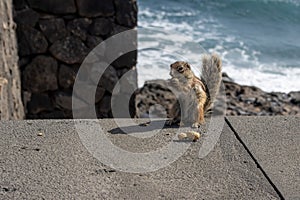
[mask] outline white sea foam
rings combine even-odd
[[[270,66],[259,63],[257,57],[260,53],[256,51],[251,52],[250,54],[245,50],[237,48],[226,51],[221,45],[217,45],[215,48],[207,50],[210,52],[215,52],[219,53],[223,60],[223,71],[228,73],[230,77],[240,84],[257,86],[265,91],[279,91],[283,92],[296,91],[300,90],[300,68],[286,68],[274,65]],[[194,44],[196,50],[192,51],[190,45],[188,49],[184,49],[185,44],[188,43],[191,38],[181,35],[171,34],[173,35],[153,34],[150,36],[141,35],[141,39],[144,40],[148,39],[148,41],[139,41],[138,62],[138,83],[140,87],[148,80],[159,79],[166,79],[170,78],[169,73],[169,65],[177,60],[184,60],[191,63],[196,74],[200,74],[201,56],[205,52],[198,44]],[[244,43],[240,43],[241,47],[243,47]],[[226,39],[232,41],[233,38]],[[153,39],[153,41],[149,41],[149,39]]]
[[[300,87],[299,76],[300,78],[300,68],[292,68],[290,69],[273,66],[273,67],[268,66],[269,72],[264,71],[264,65],[254,70],[250,68],[241,68],[236,66],[230,65],[226,62],[224,62],[223,67],[223,71],[229,74],[230,77],[236,82],[243,85],[253,85],[258,87],[267,92],[278,91],[282,92],[299,91]],[[138,82],[140,88],[143,85],[145,81],[149,80],[158,79],[169,79],[169,64],[177,60],[169,56],[163,57],[160,52],[155,51],[151,54],[144,52],[146,55],[142,53],[138,56],[146,59],[143,63],[143,67],[138,67]],[[198,66],[200,65],[194,65],[193,70],[196,74],[200,74]],[[149,59],[150,56],[153,59]]]
[[[278,67],[272,68],[274,69],[273,73],[267,73],[261,70],[243,69],[237,68],[233,66],[224,66],[224,71],[228,72],[235,82],[245,85],[252,85],[257,86],[263,90],[268,92],[275,91],[286,92],[295,91],[299,91],[300,87],[299,81],[300,73],[300,69],[298,68],[289,69],[283,68],[277,73],[274,73],[275,69],[278,72]]]
[[[263,2],[267,3],[270,2],[277,2],[286,3],[290,3],[296,6],[299,6],[300,5],[300,1],[298,0],[264,0]]]
[[[233,80],[240,84],[257,86],[267,92],[276,91],[287,92],[300,90],[300,65],[292,68],[284,67],[278,63],[264,63],[258,58],[262,55],[260,51],[249,48],[245,42],[241,41],[234,36],[225,34],[219,30],[224,30],[223,26],[218,20],[211,16],[206,16],[190,23],[183,21],[179,23],[170,20],[170,17],[188,17],[197,15],[197,12],[183,10],[176,12],[153,11],[147,8],[140,10],[140,14],[138,33],[138,45],[139,49],[138,54],[138,83],[140,87],[148,80],[157,79],[169,79],[169,68],[170,64],[177,60],[182,60],[190,62],[196,74],[199,74],[201,63],[201,54],[207,52],[216,52],[222,57],[223,63],[223,71],[227,73]],[[201,47],[211,46],[205,50]]]

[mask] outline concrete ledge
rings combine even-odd
[[[44,121],[12,121],[0,122],[0,153],[1,157],[0,164],[1,175],[0,186],[0,199],[281,199],[278,194],[254,161],[245,148],[240,142],[227,124],[225,124],[220,138],[213,151],[201,160],[197,155],[206,135],[197,142],[191,145],[184,155],[166,167],[153,172],[143,173],[131,173],[121,172],[106,166],[92,156],[83,145],[74,127],[74,120],[46,120]],[[90,121],[88,123],[100,123],[105,133],[114,144],[129,151],[136,152],[152,151],[161,148],[169,142],[176,142],[171,139],[177,133],[175,128],[165,128],[150,138],[137,138],[124,134],[117,134],[118,127],[113,120]],[[244,123],[244,118],[240,118],[238,123]],[[44,136],[37,136],[40,131]],[[274,118],[265,118],[270,121]],[[295,185],[294,189],[299,186]]]
[[[240,138],[263,169],[266,174],[286,199],[300,199],[300,159],[299,155],[300,151],[300,117],[288,117],[278,116],[276,117],[227,117],[228,121]]]

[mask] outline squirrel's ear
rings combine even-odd
[[[189,69],[191,69],[190,65],[187,63],[186,62],[186,67]]]

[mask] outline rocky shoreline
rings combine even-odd
[[[296,115],[300,116],[300,91],[287,93],[275,92],[266,92],[254,86],[248,86],[240,85],[234,82],[224,72],[223,76],[223,80],[226,96],[226,107],[227,105],[226,114],[228,116],[264,116],[287,115]],[[151,108],[152,115],[163,116],[166,110],[167,114],[175,102],[176,104],[176,98],[172,92],[167,88],[165,80],[154,80],[145,82],[144,86],[137,91],[135,100],[136,112],[137,117],[145,117],[149,116],[149,109]]]

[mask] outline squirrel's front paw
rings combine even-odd
[[[196,86],[191,89],[195,92],[196,96],[202,95],[201,94],[201,88],[198,86]]]
[[[173,78],[170,80],[170,84],[174,86],[178,86],[179,84],[179,80],[177,78]]]
[[[192,124],[192,128],[199,128],[200,126],[201,125],[197,122],[196,122]]]
[[[199,94],[198,90],[196,88],[192,88],[193,96],[194,94],[196,98]]]

